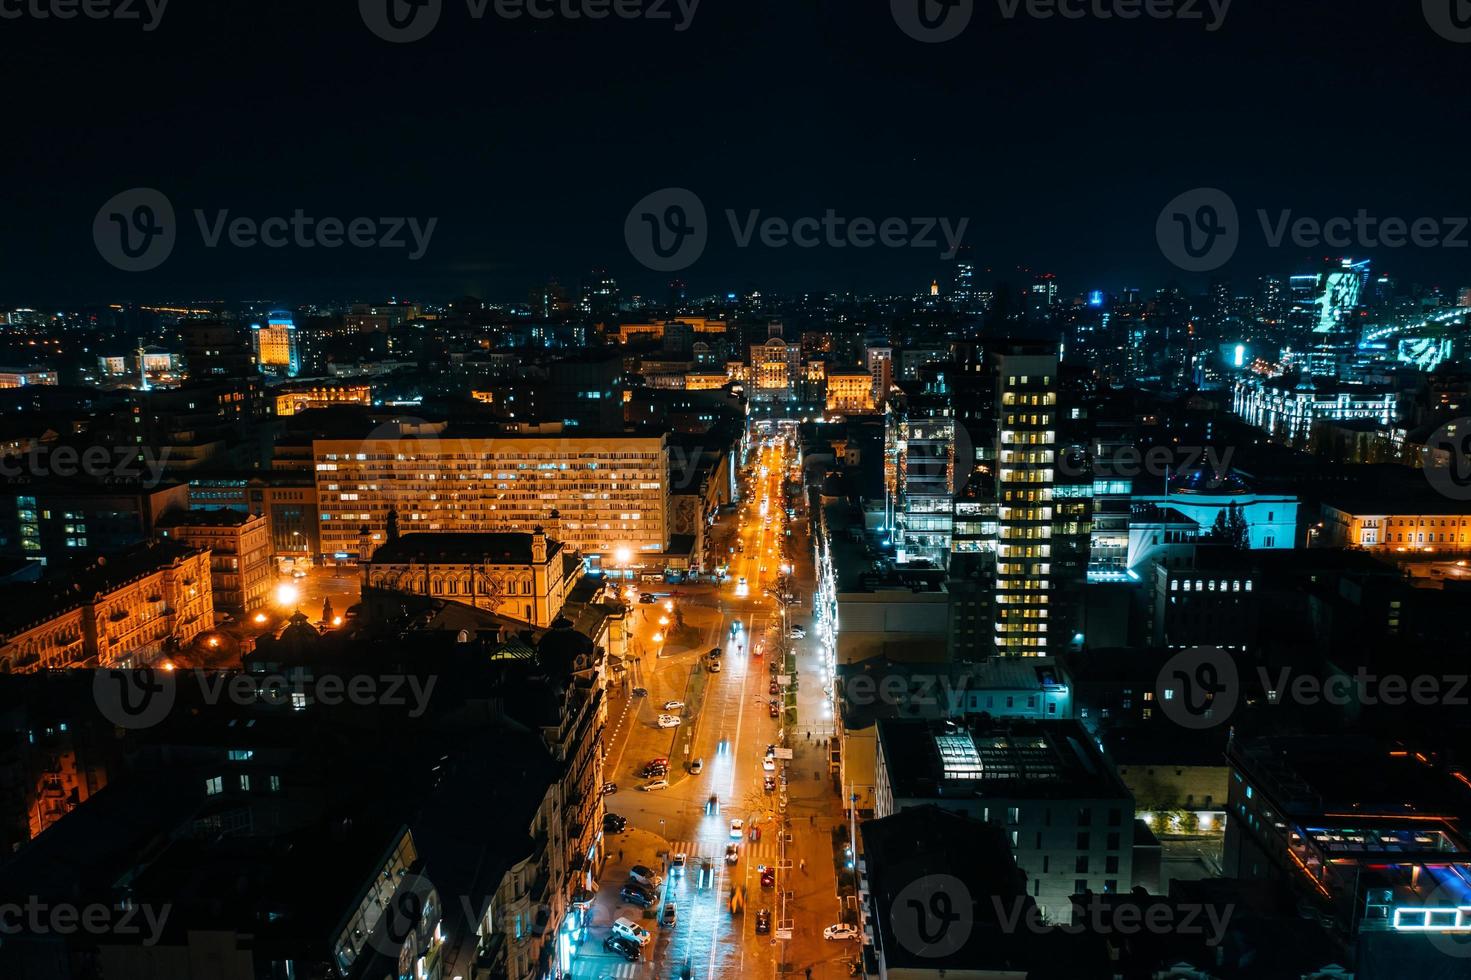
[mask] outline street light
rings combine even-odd
[[[275,596],[277,603],[282,606],[286,606],[295,607],[300,598],[300,590],[290,583],[283,583],[277,587]]]

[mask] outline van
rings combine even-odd
[[[641,946],[647,945],[651,938],[647,931],[626,917],[620,917],[614,921],[611,927],[611,934],[631,940]]]
[[[640,580],[646,583],[660,583],[664,582],[664,575],[649,573],[640,575]]]

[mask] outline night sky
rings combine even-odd
[[[1237,202],[1247,226],[1226,278],[1295,271],[1310,253],[1290,246],[1269,250],[1254,218],[1257,207],[1327,217],[1363,209],[1407,218],[1469,215],[1465,82],[1471,78],[1471,47],[1438,37],[1418,1],[1237,0],[1215,33],[1202,21],[1003,18],[1000,0],[979,0],[969,29],[948,44],[920,44],[899,30],[886,0],[703,0],[685,32],[668,20],[472,20],[464,0],[448,0],[436,30],[421,42],[391,45],[370,33],[354,0],[172,0],[153,32],[132,21],[0,19],[0,45],[9,81],[5,110],[6,233],[0,243],[0,304],[45,306],[98,301],[444,299],[463,294],[514,301],[551,275],[574,287],[587,268],[605,265],[625,289],[661,296],[669,275],[643,268],[624,245],[624,217],[642,196],[669,185],[693,189],[709,210],[710,247],[683,275],[696,295],[745,289],[913,292],[948,272],[936,249],[736,248],[724,211],[800,216],[969,218],[968,239],[983,266],[1056,271],[1065,292],[1206,282],[1172,268],[1155,243],[1155,221],[1166,201],[1191,187],[1220,186]],[[203,248],[193,209],[260,217],[288,215],[439,218],[424,258],[409,262],[403,249]],[[93,242],[92,220],[107,199],[134,186],[160,189],[178,210],[178,246],[157,270],[127,275],[104,262]],[[1376,267],[1424,284],[1471,285],[1466,247],[1372,252]]]

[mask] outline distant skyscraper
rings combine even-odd
[[[999,655],[1040,657],[1063,647],[1068,638],[1050,640],[1051,543],[1057,431],[1058,356],[1039,344],[997,354],[997,462],[998,526],[996,588],[996,644]]]
[[[593,269],[582,283],[579,301],[579,305],[583,313],[594,317],[611,316],[619,310],[620,292],[616,281],[605,269]]]
[[[962,312],[977,312],[977,289],[975,279],[975,267],[971,247],[967,245],[961,245],[956,253],[954,281],[952,292],[952,300],[956,309]]]
[[[238,324],[232,321],[191,319],[181,321],[179,328],[182,334],[190,381],[195,383],[220,378],[244,378],[258,374],[251,351]]]
[[[268,315],[265,325],[255,323],[251,325],[252,346],[257,365],[266,372],[294,377],[299,373],[300,365],[297,343],[296,326],[291,313],[283,311],[275,311]]]

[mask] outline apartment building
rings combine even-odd
[[[585,555],[609,556],[626,564],[635,556],[663,555],[669,544],[670,461],[667,435],[554,435],[459,431],[434,423],[380,425],[369,437],[313,439],[312,448],[320,521],[320,548],[325,561],[352,562],[366,561],[385,539],[389,511],[396,511],[399,532],[522,532],[539,525],[569,548]]]
[[[272,584],[272,552],[269,525],[266,518],[232,510],[174,512],[163,519],[158,528],[160,536],[191,547],[210,550],[210,570],[216,608],[238,614],[251,612],[268,602]]]
[[[1000,655],[1045,656],[1067,640],[1049,635],[1052,580],[1052,536],[1057,438],[1058,359],[1055,354],[1001,353],[996,356],[998,529],[996,579],[996,646]]]

